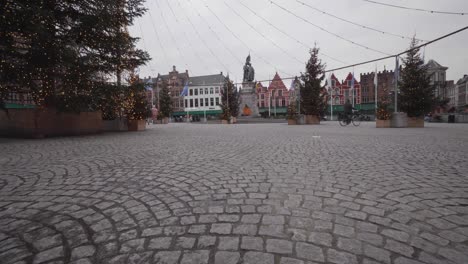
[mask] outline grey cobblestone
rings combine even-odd
[[[468,263],[468,221],[466,173],[468,164],[465,153],[468,140],[468,126],[427,123],[428,129],[375,129],[373,122],[364,122],[358,127],[340,127],[333,121],[314,127],[301,126],[291,127],[281,124],[237,125],[231,126],[186,124],[150,125],[148,130],[138,133],[112,133],[96,136],[44,139],[40,140],[0,139],[0,262],[15,263],[254,263],[300,264],[323,263],[377,263],[410,264]]]

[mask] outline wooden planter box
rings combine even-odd
[[[229,124],[229,121],[227,120],[221,120],[221,124]]]
[[[288,125],[297,125],[297,120],[295,119],[287,119],[288,123]]]
[[[391,126],[391,120],[376,120],[376,128],[390,128]]]
[[[232,123],[235,124],[237,123],[237,117],[232,117]]]
[[[409,128],[424,128],[424,119],[422,118],[408,117],[407,119],[407,123]]]
[[[146,129],[146,120],[128,120],[128,131],[142,131]]]
[[[399,112],[395,113],[392,113],[391,122],[391,127],[394,128],[404,128],[408,127],[408,121],[407,114],[403,112]]]
[[[320,118],[318,116],[314,115],[305,115],[305,124],[313,125],[320,124]]]
[[[9,109],[9,119],[4,111],[0,111],[0,135],[12,137],[40,138],[52,136],[75,136],[80,135],[93,134],[102,132],[102,115],[100,111],[94,112],[68,113],[63,113],[59,112],[55,109]]]
[[[105,132],[115,132],[128,131],[128,123],[126,119],[122,119],[118,118],[120,119],[110,120],[103,120],[102,123],[102,130]]]

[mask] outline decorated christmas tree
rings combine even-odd
[[[435,97],[433,87],[431,87],[429,77],[427,73],[427,69],[424,65],[424,62],[419,53],[419,49],[416,49],[417,43],[416,39],[413,38],[410,47],[411,50],[406,54],[406,58],[403,60],[404,64],[400,74],[401,78],[398,83],[400,91],[399,102],[401,111],[406,113],[410,117],[421,117],[430,112],[436,103],[437,101]]]
[[[386,89],[383,89],[383,93],[378,99],[376,116],[378,120],[389,120],[391,117],[391,113],[390,108],[392,101],[390,97],[388,89],[384,88]]]
[[[172,112],[172,102],[167,82],[164,81],[162,84],[162,87],[160,91],[160,100],[159,104],[160,104],[159,114],[159,118],[169,118]]]
[[[321,116],[326,108],[324,105],[326,102],[323,91],[323,87],[321,84],[324,78],[324,74],[325,66],[318,57],[319,52],[319,48],[315,47],[310,51],[310,58],[306,65],[306,72],[301,74],[300,91],[301,98],[300,109],[301,114]]]

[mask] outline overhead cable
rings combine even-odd
[[[269,0],[271,3],[288,13],[319,29],[340,39],[365,49],[373,51],[381,54],[388,55],[390,54],[367,46],[356,42],[345,38],[336,33],[334,33],[320,26],[309,21],[309,20],[297,15],[293,12],[282,6],[271,0]]]
[[[195,26],[194,25],[190,18],[185,12],[185,11],[182,7],[179,0],[177,0],[177,2],[182,11],[186,16],[190,24],[194,30],[197,36],[208,50],[211,54],[226,71],[229,72],[229,70],[227,66],[220,60],[218,56],[216,56],[212,49],[208,46],[206,42],[201,36],[199,32]]]
[[[224,0],[224,4],[229,7],[231,11],[235,14],[245,23],[251,28],[265,39],[267,40],[289,57],[294,60],[302,64],[303,62],[278,45],[277,43],[269,38],[259,31],[251,24],[245,19],[235,10],[225,1]]]
[[[352,24],[356,26],[387,35],[389,35],[397,37],[404,39],[413,39],[413,37],[405,36],[381,30],[371,27],[354,22],[338,16],[332,14],[325,11],[319,9],[311,5],[300,0],[295,1],[314,10],[321,13],[339,20]],[[427,40],[417,39],[419,41],[425,41]]]
[[[246,44],[244,40],[242,39],[229,28],[224,21],[220,19],[218,15],[207,5],[205,3],[205,6],[215,17],[232,35],[250,51],[252,51],[251,47],[247,44]],[[257,54],[256,55],[256,56],[266,63],[274,68],[277,67],[261,56]],[[289,75],[293,75],[280,70],[278,70],[284,74]]]
[[[292,36],[286,32],[282,30],[273,24],[263,17],[246,5],[240,0],[239,1],[239,3],[255,15],[261,19],[275,29],[301,45],[308,49],[311,49],[311,46],[306,44],[300,40]],[[326,54],[322,52],[322,55],[333,60],[343,64],[345,64],[347,63],[340,60]]]
[[[183,26],[182,26],[185,39],[186,37],[186,42],[187,42],[190,48],[195,54],[198,59],[203,65],[206,71],[208,68],[206,64],[206,61],[202,58],[197,50],[193,47],[189,38],[186,32],[185,31]],[[173,16],[177,23],[178,24],[180,24],[178,19],[172,7],[169,2],[169,0],[166,0],[167,5],[168,5]]]
[[[396,5],[385,3],[369,0],[363,0],[363,1],[375,4],[392,7],[402,9],[416,11],[425,12],[434,14],[438,14],[457,15],[464,15],[468,14],[468,12],[457,12],[441,11],[431,10],[418,8],[414,8]]]

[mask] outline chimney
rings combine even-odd
[[[221,70],[220,74],[223,75],[223,72]]]
[[[176,66],[174,64],[173,66],[173,70],[175,73],[176,70]]]
[[[188,76],[188,70],[186,68],[186,71],[185,71]]]

